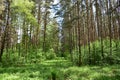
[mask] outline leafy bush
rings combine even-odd
[[[102,52],[101,45],[101,41],[96,41],[92,43],[90,43],[90,54],[89,51],[88,47],[89,48],[88,46],[83,46],[81,47],[81,51],[82,57],[81,55],[82,61],[82,63],[85,64],[90,64],[95,65],[96,63],[96,65],[111,64],[119,64],[120,62],[120,56],[119,51],[120,53],[120,47],[119,49],[120,45],[118,45],[118,42],[117,44],[113,39],[112,42],[112,47],[111,48],[112,52],[110,55],[110,41],[108,39],[104,39],[106,40],[103,40],[103,54]],[[72,54],[73,55],[72,58],[73,56],[73,61],[75,64],[79,62],[79,55],[78,51],[74,50]],[[117,45],[117,46],[116,48],[116,43]],[[70,59],[70,56],[69,57]]]
[[[45,53],[45,55],[46,59],[51,60],[51,59],[55,59],[56,58],[56,54],[55,54],[53,49],[50,49],[49,51]]]

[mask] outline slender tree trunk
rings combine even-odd
[[[88,33],[87,31],[88,39],[88,50],[89,58],[88,61],[89,59],[89,64],[91,64],[91,56],[90,51],[91,53],[90,42],[90,33],[89,20],[89,9],[88,11],[89,7],[88,0],[86,2],[87,13],[86,11],[87,15],[87,19],[86,17],[87,21],[86,23],[87,27],[87,29]]]
[[[112,26],[111,21],[112,16],[111,18],[111,12],[108,16],[109,26],[108,24],[109,28],[109,32],[110,44],[110,55],[112,55],[112,33],[111,26],[112,28],[111,24]],[[110,8],[112,8],[111,4],[111,0],[109,0],[109,4],[108,2]]]
[[[7,11],[6,15],[7,17],[5,30],[3,34],[2,40],[1,43],[0,56],[0,63],[2,60],[2,56],[4,51],[6,38],[7,35],[6,34],[9,27],[9,23],[10,13],[10,2],[11,1],[7,0],[7,4],[6,8],[7,6],[6,10],[7,8],[6,12]]]
[[[43,52],[46,52],[46,32],[47,20],[47,8],[45,8],[44,21],[44,26],[43,39]],[[47,3],[47,0],[45,0],[45,3]]]
[[[100,23],[100,33],[101,41],[100,39],[101,43],[101,51],[102,59],[104,59],[104,52],[103,47],[104,49],[103,40],[103,23],[102,18],[103,20],[102,13],[101,9],[99,9],[100,16],[99,14],[100,18],[99,17],[100,21],[99,19]]]
[[[69,52],[71,56],[71,62],[72,60],[72,35],[70,27],[69,30]]]
[[[81,42],[81,35],[80,37],[81,33],[80,24],[80,20],[79,18],[77,23],[78,31],[78,52],[79,56],[78,63],[79,66],[82,65],[81,52],[81,45],[80,40]],[[80,13],[79,2],[77,0],[77,13],[78,17],[80,17]]]

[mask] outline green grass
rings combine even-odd
[[[51,60],[45,61],[41,63],[32,64],[18,65],[14,65],[10,67],[4,66],[5,67],[0,67],[0,80],[52,80],[53,76],[54,78],[55,76],[56,80],[120,80],[120,65],[98,66],[82,66],[80,67],[72,66],[72,63],[66,60],[62,59],[57,59],[59,60]]]

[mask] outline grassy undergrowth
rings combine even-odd
[[[0,67],[0,80],[120,80],[120,65],[98,66],[82,66],[80,67],[72,66],[72,63],[66,60],[62,59],[57,59],[59,60],[51,60],[45,61],[41,63],[32,64],[18,65],[14,65],[10,67]]]

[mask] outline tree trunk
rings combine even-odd
[[[81,54],[81,45],[80,40],[81,42],[81,35],[80,37],[81,33],[80,26],[80,21],[79,18],[77,23],[78,31],[78,52],[79,56],[78,63],[79,67],[82,63]],[[77,0],[77,13],[78,17],[80,17],[80,13],[79,2]]]
[[[4,51],[6,38],[7,35],[6,34],[8,30],[9,26],[9,22],[10,14],[10,2],[11,1],[7,0],[7,4],[6,8],[7,6],[6,10],[7,8],[6,13],[7,11],[6,16],[7,16],[6,20],[7,18],[6,23],[5,31],[4,31],[1,43],[0,56],[0,61],[2,61],[2,56]]]
[[[47,20],[47,7],[45,7],[45,11],[44,14],[45,12],[44,17],[44,26],[43,39],[43,52],[46,52],[46,32]],[[45,3],[47,3],[47,0],[45,0]]]

